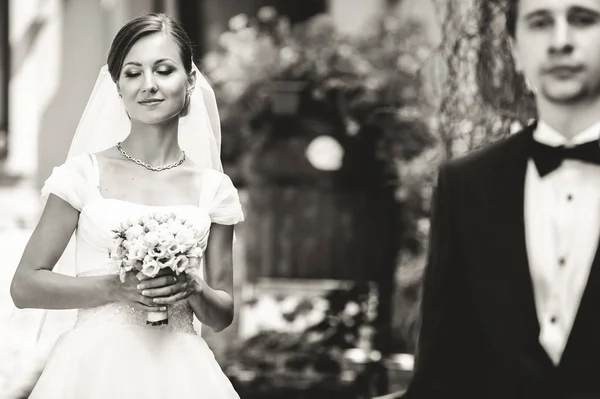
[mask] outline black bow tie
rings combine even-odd
[[[578,160],[589,163],[600,164],[600,145],[598,140],[571,147],[560,146],[554,147],[534,141],[532,157],[540,176],[543,177],[556,169],[562,164],[563,160],[570,159]]]

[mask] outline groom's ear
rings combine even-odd
[[[511,37],[508,42],[513,61],[514,67],[516,72],[518,73],[522,73],[523,69],[520,63],[520,60],[518,52],[518,45],[515,41],[515,39]]]

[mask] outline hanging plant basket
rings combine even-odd
[[[297,113],[300,102],[300,95],[306,84],[304,81],[282,80],[277,80],[272,82],[272,99],[271,106],[272,112],[278,115],[292,115]]]

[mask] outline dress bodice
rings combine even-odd
[[[99,186],[99,173],[95,156],[89,154],[85,154],[71,159],[64,164],[54,169],[52,175],[47,179],[42,191],[42,198],[46,199],[50,194],[54,194],[66,201],[81,212],[75,236],[65,251],[55,270],[61,273],[82,277],[118,274],[119,270],[116,262],[109,257],[109,249],[114,235],[113,230],[119,228],[122,222],[131,219],[138,219],[147,214],[173,213],[192,223],[200,230],[209,229],[212,223],[234,224],[244,219],[237,191],[227,176],[221,172],[210,170],[203,171],[198,180],[200,196],[197,205],[158,206],[138,204],[116,199],[102,198]],[[99,307],[78,310],[75,327],[109,325],[133,325],[146,326],[146,312],[132,308],[125,304],[114,302]],[[193,333],[193,311],[185,299],[168,308],[169,324],[150,328]],[[200,276],[204,275],[202,262]]]
[[[113,274],[118,274],[118,264],[108,256],[108,249],[113,237],[112,229],[118,228],[121,222],[130,218],[137,219],[149,213],[157,214],[171,212],[193,223],[199,229],[210,228],[211,219],[205,208],[193,206],[149,206],[136,204],[119,200],[107,199],[98,196],[97,200],[90,202],[82,209],[76,235],[76,269],[75,274],[80,277]],[[146,312],[138,310],[121,303],[112,303],[95,308],[78,310],[75,327],[95,325],[146,325]],[[169,320],[167,325],[149,327],[149,328],[194,333],[192,309],[184,299],[168,309]],[[201,268],[200,272],[201,278],[204,272]]]

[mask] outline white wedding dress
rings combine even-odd
[[[194,327],[194,314],[186,301],[181,301],[169,309],[169,325],[146,326],[146,313],[129,307],[121,303],[112,303],[94,308],[78,310],[77,319],[73,329],[61,335],[52,349],[44,369],[29,399],[126,399],[235,398],[239,397],[216,361],[212,352]],[[47,197],[51,192],[81,211],[76,234],[76,275],[82,277],[118,273],[116,264],[107,256],[113,230],[125,219],[158,212],[174,212],[201,226],[213,223],[232,225],[244,219],[237,191],[228,176],[220,172],[208,169],[200,175],[200,196],[198,206],[153,206],[136,204],[120,200],[103,198],[99,189],[99,172],[95,155],[85,154],[73,158],[55,169],[44,185],[42,195]]]

